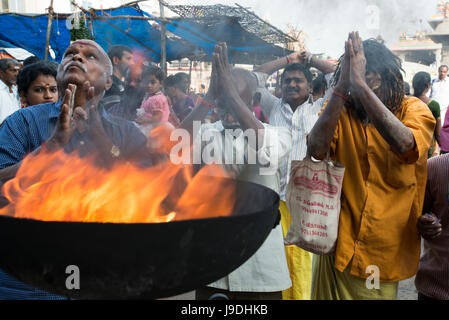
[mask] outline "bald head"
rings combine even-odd
[[[96,48],[101,56],[104,60],[104,65],[108,76],[112,76],[113,72],[113,66],[111,61],[108,55],[100,45],[94,41],[87,39],[81,39],[83,40],[78,40],[74,41],[71,45],[77,44],[81,44],[89,46],[92,46]]]
[[[257,88],[257,81],[255,77],[252,73],[247,70],[239,68],[233,68],[231,71],[232,80],[239,95],[247,107],[248,109],[252,110],[252,99]],[[224,127],[227,128],[239,128],[240,125],[233,111],[229,108],[228,108],[226,99],[222,99],[225,97],[219,97],[217,100],[217,106],[216,110],[220,119],[221,119]]]
[[[112,75],[113,69],[112,64],[108,56],[101,46],[92,40],[77,40],[70,44],[65,53],[58,70],[57,79],[59,88],[64,89],[71,83],[81,87],[87,80],[95,89],[97,95],[103,94],[105,90],[109,89],[112,84]]]
[[[236,88],[240,96],[247,106],[250,107],[252,102],[252,98],[257,88],[257,81],[254,75],[249,71],[244,69],[238,68],[233,68],[231,72],[232,77],[234,81]]]

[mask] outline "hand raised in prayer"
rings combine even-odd
[[[215,64],[216,76],[217,83],[222,90],[219,94],[220,97],[225,99],[231,95],[238,94],[232,79],[231,71],[231,67],[229,64],[228,59],[227,48],[226,43],[221,43],[215,47],[215,51],[213,54],[213,64]]]
[[[104,131],[97,108],[99,99],[99,97],[94,97],[95,90],[87,80],[83,85],[83,89],[87,100],[88,101],[86,107],[80,106],[75,106],[75,97],[77,89],[77,86],[73,84],[69,84],[67,89],[66,89],[61,108],[53,134],[46,142],[46,148],[51,151],[64,147],[71,138],[75,130],[84,131],[88,129],[89,133],[94,132]]]
[[[342,60],[339,62],[341,63],[340,70],[340,74],[338,80],[338,82],[335,89],[340,93],[343,94],[347,95],[349,90],[350,84],[350,66],[351,60],[350,62],[349,43],[349,38],[350,40],[349,36],[348,39],[345,43],[345,53]]]
[[[210,103],[213,104],[217,98],[219,94],[219,91],[217,81],[217,74],[216,67],[214,61],[212,61],[212,69],[209,87],[205,97],[205,100]]]
[[[419,233],[424,239],[429,240],[433,239],[437,237],[441,234],[442,230],[442,225],[441,225],[439,220],[434,214],[430,213],[427,213],[419,217],[417,226],[418,228]]]
[[[46,143],[46,148],[51,151],[53,151],[63,147],[69,141],[77,127],[77,123],[83,116],[83,111],[81,107],[75,107],[75,96],[77,88],[75,84],[69,84],[67,89],[65,91],[65,95],[62,102],[59,116],[58,117],[55,128],[51,136]]]
[[[363,42],[358,32],[350,32],[348,43],[349,41],[348,47],[350,59],[350,84],[352,92],[357,92],[360,88],[362,86],[366,84],[366,77],[365,79],[366,71],[366,59],[363,46]]]
[[[83,109],[84,113],[83,121],[81,125],[85,126],[91,139],[95,141],[100,135],[102,138],[106,138],[106,135],[98,108],[100,97],[95,95],[95,88],[90,85],[89,81],[86,81],[83,88],[85,91],[87,99],[86,107],[87,108]]]

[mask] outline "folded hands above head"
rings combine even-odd
[[[366,59],[364,51],[362,38],[360,37],[358,32],[351,32],[345,42],[345,52],[343,57],[342,57],[339,77],[335,89],[336,94],[340,95],[348,96],[349,92],[350,92],[356,95],[360,92],[361,87],[366,84],[365,74],[366,76]]]

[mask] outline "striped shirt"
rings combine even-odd
[[[8,117],[0,126],[0,169],[8,167],[22,161],[25,156],[41,146],[41,144],[49,138],[53,132],[56,125],[59,114],[62,101],[59,102],[32,106],[27,108],[21,109]],[[146,147],[146,137],[129,121],[108,114],[100,104],[99,111],[106,134],[110,137],[112,143],[120,148],[121,154],[129,157]],[[65,150],[68,154],[74,150],[79,150],[81,157],[97,149],[89,137],[87,131],[81,133],[76,130],[72,137],[65,147]]]
[[[307,145],[306,137],[311,131],[318,118],[318,114],[322,108],[324,103],[331,93],[332,89],[328,90],[325,97],[314,101],[311,94],[307,101],[301,105],[293,112],[289,104],[282,99],[274,96],[266,89],[265,85],[268,75],[264,73],[254,72],[258,82],[258,90],[261,94],[261,101],[260,105],[262,110],[269,119],[269,124],[273,126],[286,128],[290,131],[292,138],[292,147],[290,155],[280,166],[281,174],[281,187],[280,194],[281,200],[285,201],[287,185],[288,185],[291,169],[291,164],[292,160],[302,160],[306,157]],[[325,75],[329,88],[329,83],[332,78],[333,73]]]
[[[423,213],[433,213],[439,218],[442,226],[442,233],[436,238],[429,241],[424,240],[424,251],[421,257],[420,262],[419,269],[415,280],[415,284],[418,291],[426,296],[436,299],[443,300],[449,300],[449,200],[449,153],[442,156],[432,158],[428,160],[428,172],[427,183]]]

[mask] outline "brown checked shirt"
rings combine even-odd
[[[449,202],[449,153],[442,156],[432,158],[428,160],[428,174],[426,192],[423,213],[433,213],[439,218],[442,226],[442,232],[437,238],[430,240],[425,240],[424,245],[424,251],[420,261],[419,270],[415,280],[415,284],[419,292],[431,298],[443,300],[449,300]]]

